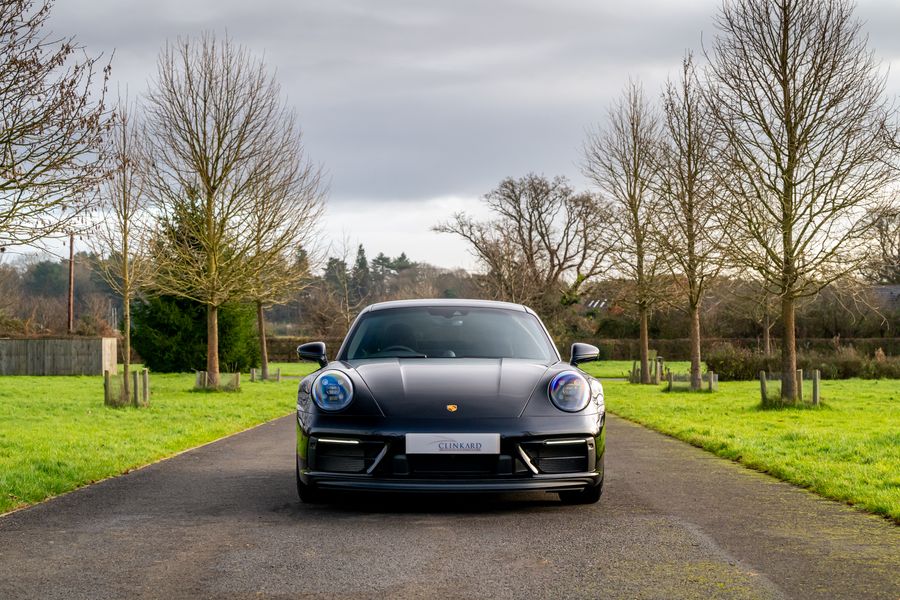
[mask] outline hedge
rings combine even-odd
[[[845,379],[849,378],[878,379],[885,378],[896,379],[900,378],[900,357],[877,353],[867,356],[851,347],[843,347],[826,354],[815,352],[798,352],[797,368],[809,372],[819,369],[822,379]],[[758,378],[760,371],[771,373],[778,373],[782,371],[780,355],[762,355],[743,348],[724,345],[706,354],[705,361],[708,369],[717,373],[722,381],[751,380]]]
[[[841,338],[839,342],[831,338],[804,338],[798,340],[798,351],[807,353],[832,354],[838,348],[852,347],[865,356],[871,356],[880,348],[887,356],[900,356],[900,338]],[[601,359],[612,360],[636,360],[639,355],[639,339],[594,339],[586,337],[569,341],[558,340],[557,345],[562,356],[568,357],[570,342],[579,341],[589,343],[598,347],[601,352]],[[667,360],[690,360],[690,341],[687,337],[673,339],[650,339],[650,347]],[[762,351],[761,340],[754,338],[704,338],[701,344],[702,355],[723,345],[758,352]],[[773,353],[780,352],[780,339],[772,338],[771,343]]]
[[[838,346],[833,338],[807,338],[798,340],[798,349],[803,353],[812,353],[825,355],[834,353],[837,347],[844,348],[851,347],[863,355],[872,357],[879,347],[887,356],[900,356],[900,338],[845,338],[840,340]],[[593,344],[600,349],[601,360],[636,360],[639,355],[639,340],[626,338],[620,339],[603,339],[584,337],[578,338],[557,340],[557,346],[563,358],[568,358],[571,343],[577,341]],[[321,340],[309,337],[289,336],[269,337],[268,349],[270,360],[279,361],[297,361],[296,347],[304,342],[313,341],[325,341],[330,357],[335,355],[343,339],[329,339]],[[690,360],[690,341],[686,337],[675,339],[652,339],[649,346],[667,360]],[[710,338],[702,340],[702,351],[705,356],[709,352],[722,347],[742,348],[752,352],[758,352],[760,341],[756,338]],[[772,352],[778,352],[779,340],[772,338]]]

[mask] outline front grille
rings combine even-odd
[[[589,471],[589,443],[585,440],[569,440],[573,443],[547,443],[543,441],[522,443],[521,446],[534,466],[540,473],[553,474],[581,472]]]
[[[384,442],[373,442],[361,441],[357,444],[335,443],[314,439],[310,439],[310,453],[312,457],[312,468],[319,471],[346,473],[365,473],[372,466],[384,447]]]
[[[410,475],[419,476],[477,477],[497,473],[498,455],[407,455]]]

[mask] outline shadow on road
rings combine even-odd
[[[376,514],[491,514],[514,513],[537,509],[577,510],[577,507],[563,505],[556,494],[545,493],[501,494],[426,494],[404,493],[340,493],[336,492],[329,495],[326,501],[314,504],[305,504],[298,501],[278,508],[275,512],[299,516],[307,515],[313,512],[320,516],[328,512],[345,515]]]

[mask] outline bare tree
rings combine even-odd
[[[641,383],[650,383],[649,356],[649,314],[660,295],[659,272],[662,266],[653,243],[653,218],[659,204],[654,189],[657,172],[660,132],[658,118],[646,100],[641,85],[631,80],[626,87],[621,98],[610,108],[606,128],[596,130],[590,133],[584,147],[585,160],[584,171],[599,187],[612,204],[612,225],[605,233],[615,236],[611,254],[615,268],[631,283],[623,299],[636,308],[640,324],[640,345]]]
[[[895,204],[881,214],[873,216],[872,233],[873,257],[870,263],[865,265],[863,270],[870,281],[882,284],[900,284],[900,207]]]
[[[720,185],[727,194],[722,213],[733,217],[726,229],[731,258],[739,268],[755,270],[781,302],[782,342],[782,401],[793,402],[797,396],[797,382],[789,375],[796,371],[795,306],[797,299],[814,294],[825,285],[858,268],[867,258],[865,239],[872,220],[863,217],[883,211],[887,188],[895,176],[889,138],[881,134],[894,116],[884,97],[884,80],[852,13],[852,5],[844,0],[728,0],[716,20],[721,33],[712,44],[710,74],[713,84],[708,103],[728,145]]]
[[[701,309],[707,286],[722,270],[719,252],[722,229],[716,221],[715,180],[714,169],[716,161],[716,132],[692,58],[689,54],[683,61],[679,80],[666,83],[662,98],[664,110],[663,139],[659,154],[659,202],[657,240],[662,256],[673,274],[673,281],[685,299],[690,320],[691,389],[701,389]]]
[[[0,244],[27,244],[71,230],[78,219],[93,201],[92,193],[103,172],[97,160],[103,133],[109,122],[109,116],[102,103],[109,66],[99,69],[98,58],[84,56],[82,47],[72,38],[52,39],[44,30],[53,1],[8,0],[0,3],[0,46],[3,58],[0,62]]]
[[[298,265],[296,259],[298,250],[314,246],[318,237],[318,223],[323,210],[323,189],[321,171],[307,161],[294,118],[292,114],[283,121],[285,144],[264,158],[273,162],[253,184],[250,194],[256,201],[250,206],[247,225],[252,237],[252,259],[259,262],[248,296],[256,304],[261,363],[261,379],[268,379],[268,356],[266,338],[265,308],[277,304],[283,304],[311,284],[308,257],[306,265]]]
[[[0,321],[15,316],[17,309],[22,308],[24,298],[21,281],[22,277],[18,269],[11,265],[0,261]]]
[[[158,291],[202,302],[207,308],[207,369],[211,388],[219,382],[218,309],[226,301],[244,301],[268,295],[263,293],[267,276],[287,255],[298,232],[288,232],[266,217],[259,221],[260,203],[278,204],[282,217],[292,204],[303,212],[316,195],[301,182],[306,172],[296,153],[283,160],[282,151],[299,148],[294,115],[286,106],[279,86],[260,61],[227,39],[219,41],[210,33],[195,39],[182,39],[166,45],[159,58],[157,78],[147,98],[148,194],[161,214],[166,243],[157,245],[155,287]]]
[[[153,263],[147,257],[151,219],[148,210],[141,165],[141,143],[144,135],[135,120],[136,107],[125,99],[119,99],[116,111],[116,119],[106,142],[105,153],[110,171],[108,177],[101,186],[101,207],[100,218],[90,237],[91,246],[98,258],[95,262],[97,271],[115,293],[122,299],[123,307],[122,329],[124,378],[123,392],[124,398],[132,398],[130,386],[131,324],[131,303],[141,288],[151,279]],[[137,393],[133,402],[137,406]]]
[[[435,231],[457,235],[469,243],[471,253],[486,267],[486,293],[494,298],[534,305],[545,312],[575,300],[585,281],[605,271],[608,248],[604,227],[608,224],[608,212],[588,193],[576,193],[562,176],[549,180],[541,176],[531,174],[519,179],[507,178],[494,190],[484,196],[484,201],[495,217],[489,222],[478,222],[463,213],[456,214],[451,221],[434,226]]]
[[[711,300],[717,300],[724,321],[731,319],[741,322],[749,322],[753,324],[754,333],[760,340],[759,351],[766,356],[773,354],[771,334],[779,315],[779,300],[771,294],[760,280],[744,276],[746,274],[738,274],[734,277],[719,277],[709,288],[709,296]],[[704,310],[705,315],[710,311]],[[727,325],[725,331],[729,331]]]

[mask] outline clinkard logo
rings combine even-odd
[[[479,442],[468,442],[446,441],[435,442],[439,451],[480,451],[484,445]]]

